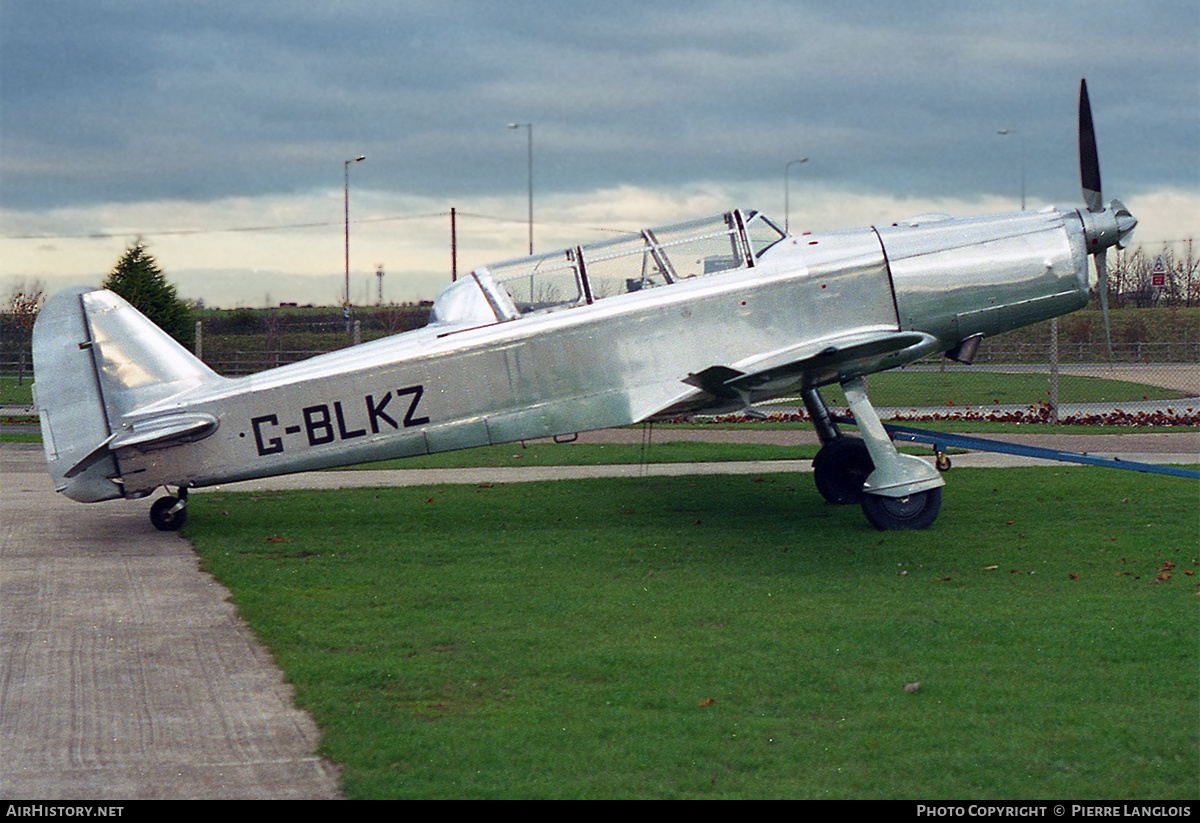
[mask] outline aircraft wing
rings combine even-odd
[[[749,404],[752,398],[763,399],[800,388],[822,385],[895,367],[919,358],[937,349],[939,341],[931,335],[915,331],[878,330],[813,341],[777,350],[733,365],[715,364],[699,372],[689,374],[682,382],[697,388],[648,417],[660,418]]]

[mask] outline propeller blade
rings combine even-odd
[[[1098,154],[1091,110],[1087,89],[1086,80],[1081,80],[1079,111],[1079,144],[1081,179],[1084,200],[1090,212],[1101,212],[1104,208]]]
[[[1104,322],[1106,340],[1110,364],[1113,362],[1113,355],[1108,304],[1108,296],[1106,251],[1102,250],[1093,255],[1098,277],[1098,287],[1103,318]]]

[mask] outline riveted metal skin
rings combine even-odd
[[[453,285],[436,301],[430,326],[242,378],[220,378],[113,293],[74,289],[46,305],[34,330],[37,392],[51,474],[62,493],[82,501],[141,496],[160,486],[193,487],[326,467],[597,429],[692,413],[734,411],[775,396],[848,380],[952,348],[969,335],[989,335],[1081,307],[1086,301],[1086,250],[1077,213],[1052,211],[960,220],[937,216],[854,231],[786,237],[759,213],[736,211],[677,227],[655,229],[622,247],[584,247],[483,268]]]

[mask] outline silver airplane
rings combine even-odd
[[[1126,243],[1136,222],[1121,202],[1103,203],[1088,94],[1082,83],[1079,115],[1081,166],[1086,208],[1043,210],[958,219],[935,213],[888,225],[826,234],[788,235],[762,213],[740,210],[481,268],[449,286],[435,301],[429,323],[422,328],[237,379],[219,376],[112,291],[80,288],[55,296],[42,310],[34,327],[35,394],[49,470],[57,491],[81,503],[146,497],[162,486],[178,490],[152,504],[153,525],[168,531],[184,524],[188,489],[263,477],[703,414],[755,411],[755,403],[787,394],[800,394],[823,444],[813,464],[817,489],[831,503],[860,503],[868,520],[879,529],[927,528],[940,512],[944,479],[930,462],[898,452],[868,399],[865,377],[937,353],[970,364],[982,338],[1082,308],[1089,299],[1088,255],[1094,257],[1104,298],[1106,248]],[[843,436],[818,392],[840,382],[862,437]]]

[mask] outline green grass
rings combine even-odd
[[[324,732],[321,753],[344,765],[344,792],[361,798],[1197,798],[1197,576],[1197,483],[1188,480],[1082,468],[953,470],[941,518],[927,533],[876,533],[856,508],[824,505],[807,477],[697,477],[302,493],[194,494],[186,533],[269,649]]]
[[[547,442],[515,443],[490,446],[357,465],[349,468],[359,470],[543,466],[580,466],[638,464],[812,459],[819,449],[818,445],[779,446],[766,444],[739,444],[696,442],[656,442],[652,441],[644,448],[638,444],[559,444]]]
[[[20,381],[15,377],[0,377],[0,405],[32,405],[32,392],[33,376],[31,371]]]
[[[820,448],[818,444],[777,445],[746,443],[690,442],[656,442],[652,440],[646,447],[636,444],[559,444],[547,442],[513,443],[361,464],[335,470],[375,470],[441,468],[509,468],[539,466],[583,466],[785,460],[812,460]],[[902,445],[897,446],[901,452],[922,455],[932,455],[932,446]],[[797,424],[790,424],[789,429],[798,430]],[[951,450],[951,454],[963,452]]]

